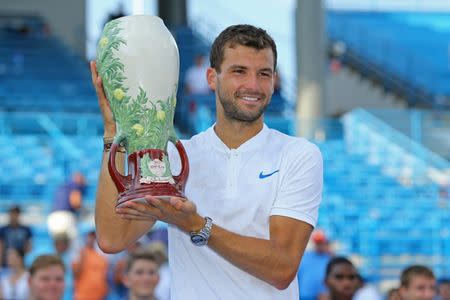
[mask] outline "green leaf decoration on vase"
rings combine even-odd
[[[177,140],[173,126],[173,119],[176,102],[175,89],[173,94],[167,99],[149,99],[146,92],[143,87],[139,87],[137,96],[131,97],[128,93],[130,88],[123,83],[127,79],[125,76],[125,66],[114,54],[122,45],[126,45],[126,41],[120,36],[121,30],[119,19],[108,22],[105,27],[97,49],[97,64],[98,72],[103,81],[104,89],[107,97],[117,125],[117,136],[125,137],[124,143],[128,153],[132,153],[144,149],[160,149],[166,151],[168,140]]]

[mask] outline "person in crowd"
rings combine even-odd
[[[85,244],[81,251],[79,256],[72,264],[72,268],[74,280],[74,300],[103,300],[108,293],[107,275],[108,269],[108,259],[102,254],[101,254],[97,248],[96,235],[95,231],[90,231],[87,235]]]
[[[28,283],[28,273],[25,267],[24,260],[25,254],[22,249],[16,248],[7,248],[7,267],[8,271],[0,277],[0,299],[17,300],[27,299],[29,290]]]
[[[401,300],[399,290],[399,288],[392,288],[390,289],[389,289],[386,295],[386,300]]]
[[[301,262],[298,274],[298,278],[300,293],[300,298],[306,300],[317,300],[320,294],[326,291],[324,280],[326,271],[326,267],[332,256],[330,249],[330,243],[325,233],[321,230],[316,230],[312,233],[310,241],[313,243],[313,249],[305,252]]]
[[[29,288],[29,296],[28,300],[61,300],[63,296],[65,287],[64,275],[65,271],[65,266],[62,260],[57,255],[40,255],[32,263],[29,269],[29,278],[28,282]]]
[[[155,258],[151,253],[143,251],[137,251],[129,255],[126,266],[125,273],[123,277],[123,283],[128,289],[128,296],[127,300],[160,300],[155,295],[155,290],[159,281],[158,264]]]
[[[136,241],[129,246],[126,250],[119,254],[119,256],[116,261],[109,261],[112,268],[112,286],[115,291],[115,293],[121,297],[125,297],[127,295],[128,291],[127,287],[123,284],[123,278],[125,274],[125,269],[126,269],[129,256],[141,249],[142,245],[140,241]]]
[[[66,233],[72,241],[76,240],[78,234],[77,227],[79,213],[82,206],[83,197],[86,190],[86,181],[84,176],[79,172],[74,172],[69,181],[65,182],[57,188],[53,201],[51,213],[49,215],[47,221],[49,231],[52,236],[62,233]]]
[[[377,288],[362,276],[358,273],[358,280],[359,282],[358,286],[359,286],[352,300],[382,300],[382,297]]]
[[[444,279],[440,279],[438,283],[438,290],[439,300],[450,300],[450,279],[448,278],[442,278]]]
[[[172,197],[168,199],[146,196],[146,203],[129,201],[119,208],[114,207],[118,193],[109,174],[107,165],[109,144],[105,143],[96,201],[95,219],[100,248],[108,253],[120,252],[150,230],[157,220],[169,223],[169,257],[171,272],[171,298],[175,300],[182,299],[294,299],[299,297],[296,277],[300,261],[317,220],[322,191],[323,175],[323,163],[321,153],[317,146],[303,138],[291,137],[269,128],[264,123],[263,113],[270,102],[273,91],[277,56],[275,43],[265,30],[249,25],[234,25],[225,29],[213,43],[210,56],[210,66],[206,73],[209,86],[216,94],[216,123],[206,131],[183,143],[188,155],[190,171],[185,190],[185,198]],[[116,135],[115,122],[93,61],[91,69],[103,117],[105,142]],[[122,170],[123,154],[118,154],[117,162]],[[176,160],[175,150],[171,149],[168,156]],[[173,163],[176,175],[176,162]]]
[[[325,284],[329,292],[323,293],[319,296],[319,300],[352,300],[359,286],[358,273],[352,262],[348,259],[344,257],[339,256],[331,259],[328,264],[326,269],[325,280]]]
[[[72,261],[74,253],[74,251],[71,247],[71,241],[67,233],[63,232],[63,233],[56,234],[53,238],[53,244],[56,255],[57,255],[62,259],[65,264],[65,265],[69,265]]]
[[[167,253],[167,248],[164,242],[160,241],[153,241],[144,247],[146,251],[147,251],[153,255],[159,267],[159,275],[160,279],[155,291],[156,298],[159,300],[170,300],[170,273],[168,260]]]
[[[185,81],[185,85],[184,90],[185,94],[190,95],[207,95],[211,93],[206,77],[206,72],[208,68],[206,61],[206,57],[200,54],[195,56],[194,60],[194,64],[190,67],[188,69],[186,73],[184,81]]]
[[[13,248],[18,249],[24,253],[28,253],[31,249],[32,231],[30,227],[21,223],[20,217],[21,215],[21,210],[20,206],[14,205],[9,210],[9,220],[8,224],[0,228],[0,258],[2,261],[2,266],[6,267],[6,249]]]
[[[73,248],[71,240],[66,232],[62,232],[53,236],[53,240],[54,252],[57,256],[61,258],[65,266],[70,266],[75,257],[76,253],[76,249]],[[65,286],[66,286],[64,294],[64,300],[71,300],[73,292],[73,273],[71,268],[66,268],[65,273]]]
[[[403,270],[401,274],[400,281],[400,286],[399,290],[400,296],[402,300],[433,300],[436,295],[436,280],[433,271],[429,268],[425,266],[421,265],[412,265]]]

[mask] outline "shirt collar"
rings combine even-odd
[[[263,128],[256,135],[245,142],[236,149],[229,149],[217,135],[214,129],[215,123],[206,132],[211,142],[215,148],[222,152],[228,153],[232,151],[237,152],[244,152],[253,151],[262,147],[264,147],[265,140],[269,133],[269,129],[266,124],[263,124]]]

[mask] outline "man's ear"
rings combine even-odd
[[[209,86],[211,90],[215,91],[216,87],[217,77],[217,73],[215,69],[210,67],[210,68],[207,69],[206,76],[207,81]]]

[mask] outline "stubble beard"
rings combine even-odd
[[[252,123],[256,121],[261,117],[270,101],[268,101],[255,112],[249,111],[244,111],[239,109],[237,104],[233,102],[233,96],[223,93],[221,87],[220,83],[217,83],[217,89],[218,97],[223,109],[225,117],[229,120],[233,121],[237,121],[247,123]]]

